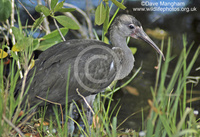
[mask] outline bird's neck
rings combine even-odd
[[[124,56],[123,57],[121,66],[122,66],[121,70],[119,74],[115,79],[116,80],[122,79],[128,75],[131,71],[134,65],[134,58],[132,52],[128,46],[126,42],[126,37],[122,37],[120,34],[116,33],[113,31],[112,33],[111,31],[111,36],[110,38],[111,42],[114,47],[118,47],[121,48],[124,53]]]

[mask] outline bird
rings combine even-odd
[[[31,107],[39,103],[39,107],[45,104],[45,101],[41,100],[41,98],[45,99],[52,102],[56,102],[64,105],[66,102],[66,89],[68,89],[68,103],[82,99],[78,93],[85,97],[96,94],[104,90],[114,81],[120,80],[126,77],[133,70],[135,59],[131,51],[126,42],[126,38],[131,37],[137,39],[141,39],[150,45],[162,56],[163,60],[165,59],[164,55],[160,49],[156,45],[144,31],[140,22],[132,15],[124,14],[117,16],[110,27],[109,35],[111,44],[107,44],[103,42],[98,40],[84,39],[78,39],[68,40],[57,44],[49,48],[40,54],[38,58],[35,62],[35,66],[30,70],[27,76],[25,89],[29,88],[28,89],[22,102],[24,105],[27,99]],[[22,82],[17,87],[16,91],[19,92],[21,88]]]

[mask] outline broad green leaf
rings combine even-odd
[[[133,54],[133,55],[137,52],[137,48],[133,47],[129,47],[131,50]]]
[[[116,0],[111,0],[115,5],[121,9],[125,10],[126,8],[124,5]]]
[[[39,47],[36,49],[39,50],[44,51],[45,50],[56,44],[63,41],[62,40],[62,39],[58,31],[59,30],[56,30],[50,33],[51,34],[46,35],[40,39],[42,39],[42,40]],[[64,37],[67,33],[68,31],[68,29],[66,28],[61,28],[60,30],[62,33]]]
[[[4,58],[8,56],[8,53],[4,51],[1,49],[0,50],[0,59]]]
[[[64,1],[63,1],[59,3],[55,6],[54,11],[55,12],[56,12],[62,8],[63,6]]]
[[[35,28],[39,26],[43,21],[45,17],[41,16],[40,18],[36,19],[33,25],[33,28]]]
[[[67,28],[76,30],[80,28],[79,27],[78,25],[74,20],[69,17],[62,15],[60,16],[55,16],[54,18],[63,26]]]
[[[51,39],[45,40],[40,43],[40,46],[36,49],[39,50],[44,51],[49,48],[53,46],[58,43],[62,42],[62,39],[60,38],[55,40],[54,38],[53,40]]]
[[[104,34],[106,34],[108,30],[109,18],[109,7],[107,3],[106,6],[106,16],[103,26]]]
[[[0,23],[2,21],[6,21],[6,18],[7,20],[10,16],[11,12],[11,4],[10,0],[0,0]]]
[[[106,11],[104,6],[102,2],[101,1],[100,6],[99,4],[95,12],[95,24],[100,25],[105,21],[106,15]]]
[[[37,50],[38,46],[39,48],[40,43],[40,39],[34,39],[33,42],[33,50]]]
[[[41,8],[42,12],[45,16],[49,16],[50,14],[50,10],[46,7],[45,6]]]
[[[57,11],[59,12],[71,12],[77,10],[74,8],[62,8]]]
[[[37,5],[35,8],[36,11],[38,12],[42,12],[42,8],[46,6],[42,5]]]
[[[58,0],[51,0],[51,10],[53,10],[58,2]]]
[[[57,37],[61,38],[59,33],[58,30],[54,30],[54,31],[42,37],[42,39],[46,40],[47,39],[51,39]],[[63,36],[67,34],[68,30],[68,28],[60,28],[60,30],[63,35]]]

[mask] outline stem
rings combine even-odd
[[[14,114],[12,122],[13,122],[14,124],[17,119],[18,115],[20,111],[20,108],[22,101],[25,90],[25,86],[27,77],[30,67],[29,67],[25,70],[24,77],[22,83],[21,91],[18,104],[15,114]]]
[[[54,23],[59,33],[63,40],[63,41],[67,41],[66,40],[60,30],[55,18],[53,18]]]
[[[90,39],[94,39],[93,30],[92,22],[91,21],[87,14],[82,10],[79,8],[73,5],[66,3],[63,4],[63,5],[68,7],[75,8],[77,12],[78,11],[81,15],[82,14],[86,21],[88,25],[88,31],[90,38]]]
[[[10,121],[3,115],[4,116],[2,116],[5,121],[18,133],[23,137],[25,137],[25,135],[21,132],[19,128],[18,128]]]
[[[10,27],[9,26],[10,33],[12,37],[12,41],[13,45],[17,44],[15,42],[15,37],[12,32],[12,29],[11,28],[14,27],[14,20],[15,22],[14,15],[15,10],[14,7],[14,1],[16,0],[11,0],[11,5],[12,9],[11,16]],[[19,59],[15,62],[17,62],[17,66],[20,74],[20,77],[22,80],[23,76],[21,69],[21,66],[19,60]],[[18,57],[18,53],[16,52],[15,53]]]
[[[46,30],[46,34],[49,34],[51,31],[49,26],[49,22],[47,17],[45,16],[43,23],[45,30]],[[41,0],[37,0],[38,4],[38,5],[42,5],[42,4]],[[50,2],[49,1],[49,3],[50,3]],[[50,7],[50,6],[49,5],[49,7]]]
[[[31,18],[34,22],[35,20],[33,17],[22,3],[18,0],[18,1],[20,4]],[[42,30],[46,31],[44,27],[41,25],[40,26],[41,28],[39,29],[44,29]],[[11,0],[13,1],[15,0]]]

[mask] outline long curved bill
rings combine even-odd
[[[144,31],[142,27],[137,27],[135,31],[135,33],[133,37],[135,38],[136,37],[143,40],[144,41],[150,45],[162,56],[163,60],[165,60],[164,54],[162,52],[157,46],[149,37]]]

